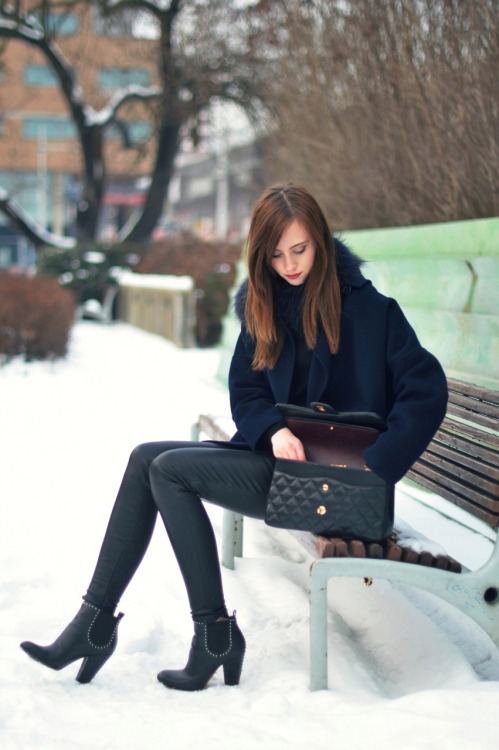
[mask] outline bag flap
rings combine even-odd
[[[331,406],[327,404],[319,402],[312,402],[310,407],[303,407],[290,404],[283,404],[279,403],[275,405],[284,418],[310,419],[332,424],[349,424],[359,426],[370,427],[382,431],[386,429],[386,425],[380,416],[373,412],[338,412]]]

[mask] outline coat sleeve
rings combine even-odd
[[[414,331],[396,302],[392,299],[387,318],[386,343],[387,376],[390,380],[393,402],[387,418],[387,429],[365,453],[365,459],[368,466],[387,481],[394,484],[401,479],[426,448],[445,416],[448,395],[446,376],[438,360],[429,352],[421,346]]]
[[[228,379],[232,417],[239,433],[247,444],[254,450],[268,448],[268,430],[282,422],[282,418],[275,406],[275,400],[265,371],[254,371],[251,366],[254,348],[249,337],[243,329],[239,335],[231,362]]]

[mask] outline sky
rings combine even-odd
[[[323,749],[486,750],[496,747],[499,734],[499,651],[477,625],[449,605],[423,592],[377,580],[369,589],[356,578],[332,581],[329,593],[329,690],[310,693],[308,686],[308,573],[311,559],[290,534],[250,519],[245,522],[245,555],[232,571],[222,570],[228,608],[235,611],[248,645],[240,686],[225,687],[220,669],[204,691],[187,694],[166,689],[155,679],[159,670],[184,666],[192,635],[187,597],[162,524],[158,522],[148,553],[119,605],[125,616],[120,625],[118,649],[89,685],[75,682],[78,662],[56,673],[27,658],[18,645],[23,639],[50,644],[77,612],[93,569],[114,497],[130,451],[140,442],[159,439],[189,439],[191,426],[200,412],[228,414],[228,391],[216,381],[218,350],[178,350],[170,342],[122,323],[105,325],[83,320],[74,326],[68,357],[53,363],[13,361],[0,367],[0,579],[0,745],[3,750],[98,750],[166,747],[211,750],[235,746],[240,750]],[[452,523],[408,498],[399,487],[396,507],[410,523],[438,529],[449,554],[460,554],[472,567],[490,555],[492,541]],[[222,511],[209,507],[217,538],[221,538]]]

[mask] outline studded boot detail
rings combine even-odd
[[[124,615],[120,613],[116,616],[94,605],[84,601],[78,613],[56,640],[50,646],[41,646],[29,641],[25,641],[20,644],[22,649],[33,659],[54,670],[60,670],[77,660],[83,659],[76,680],[81,683],[89,683],[114,652],[117,644],[117,629],[120,621]]]
[[[224,680],[226,685],[239,685],[246,645],[244,637],[237,624],[234,612],[231,617],[222,619],[212,623],[207,623],[194,622],[195,631],[187,663],[183,670],[164,670],[158,674],[158,680],[167,687],[174,689],[188,691],[196,691],[205,688],[208,682],[221,665],[224,671]]]

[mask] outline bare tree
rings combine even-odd
[[[341,0],[276,0],[272,3],[260,3],[260,45],[276,50],[273,77],[266,81],[267,104],[271,111],[273,126],[267,149],[267,164],[275,178],[290,178],[307,184],[318,194],[336,226],[346,228],[418,223],[496,215],[498,210],[497,178],[498,160],[498,33],[496,0],[361,0],[352,3]]]
[[[201,114],[215,97],[235,102],[249,110],[257,100],[252,71],[239,21],[242,11],[221,0],[208,3],[198,0],[36,0],[28,2],[19,0],[5,3],[0,10],[0,39],[6,41],[14,39],[37,48],[42,54],[55,75],[76,130],[83,163],[82,195],[77,208],[77,239],[81,241],[95,240],[97,234],[106,186],[107,167],[104,135],[112,125],[120,132],[124,148],[136,145],[121,113],[130,102],[150,102],[149,114],[154,125],[154,152],[150,184],[143,207],[121,233],[119,241],[141,242],[149,238],[162,211],[182,133],[187,129],[195,133]],[[127,86],[115,92],[103,106],[96,109],[85,99],[73,70],[83,62],[66,59],[58,42],[57,29],[49,22],[54,13],[76,12],[83,14],[97,8],[112,23],[119,23],[126,13],[135,18],[142,14],[157,30],[155,49],[158,86]],[[61,238],[50,235],[24,214],[6,192],[0,190],[0,209],[36,244],[61,244]]]

